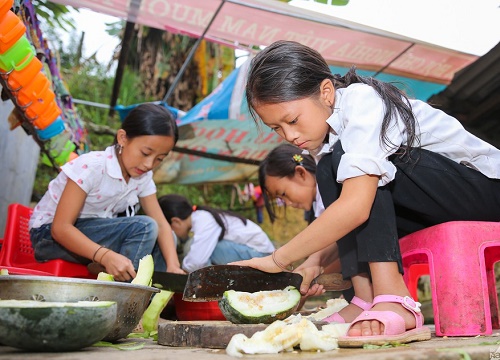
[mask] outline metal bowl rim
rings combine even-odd
[[[3,276],[0,276],[0,281],[27,281],[48,282],[67,283],[76,284],[97,285],[112,286],[120,288],[129,289],[136,289],[145,290],[149,291],[153,293],[159,293],[160,289],[153,287],[141,285],[115,281],[103,281],[91,279],[75,278],[64,277],[48,276],[15,275],[7,275]]]

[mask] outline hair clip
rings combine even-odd
[[[197,209],[197,205],[193,205],[192,208],[193,211],[196,211]]]
[[[294,156],[292,157],[295,162],[299,164],[301,164],[303,160],[303,157],[299,154],[294,154],[296,155],[292,155]]]

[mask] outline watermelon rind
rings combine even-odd
[[[136,277],[130,283],[140,285],[146,286],[150,286],[152,277],[154,270],[154,261],[152,255],[148,254],[139,260],[138,271],[137,269]]]
[[[226,319],[235,324],[269,324],[277,320],[284,320],[295,312],[299,304],[301,296],[300,292],[294,286],[290,286],[282,290],[263,291],[251,293],[232,290],[225,291],[222,298],[218,303],[221,310]]]
[[[112,329],[116,320],[117,312],[117,304],[113,301],[48,302],[29,300],[0,300],[0,342],[4,345],[30,351],[47,352],[73,351],[87,347],[103,339]]]

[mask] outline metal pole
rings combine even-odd
[[[139,11],[142,0],[131,0],[129,6],[129,11],[126,24],[124,31],[120,53],[118,63],[114,80],[109,110],[108,117],[113,117],[120,90],[122,80],[128,56],[131,41],[135,24]]]
[[[123,37],[122,42],[118,63],[115,75],[114,80],[111,98],[109,110],[108,117],[113,117],[118,98],[127,60],[133,33],[135,23],[127,21]]]

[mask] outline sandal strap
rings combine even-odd
[[[369,302],[367,302],[356,296],[354,296],[350,302],[352,304],[353,304],[366,311],[371,309],[373,305]]]
[[[355,296],[351,299],[350,303],[359,307],[363,310],[366,311],[371,309],[372,305],[372,303],[367,302],[356,296]],[[323,319],[322,321],[325,321],[329,323],[333,322],[342,323],[346,323],[345,319],[337,312]]]
[[[417,327],[422,327],[424,319],[420,309],[421,303],[417,302],[412,298],[408,296],[403,296],[405,297],[393,295],[379,295],[374,298],[373,305],[379,303],[388,302],[399,303],[413,314],[416,320]]]

